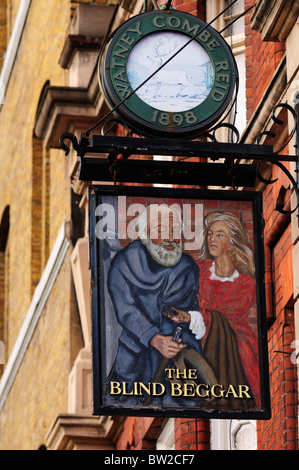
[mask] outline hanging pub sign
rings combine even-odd
[[[237,418],[268,419],[270,415],[264,282],[263,228],[261,194],[256,192],[221,191],[181,189],[91,186],[89,193],[90,260],[92,295],[94,415],[189,416],[215,418]]]
[[[198,18],[186,13],[172,9],[145,13],[132,17],[113,33],[99,63],[99,74],[101,88],[109,106],[116,109],[118,116],[134,130],[146,136],[159,136],[171,138],[181,137],[186,138],[193,137],[212,126],[224,113],[231,101],[238,81],[238,72],[232,52],[225,40],[217,31]]]

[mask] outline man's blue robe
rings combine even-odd
[[[106,383],[106,404],[115,405],[123,403],[134,405],[142,404],[144,398],[128,396],[112,396],[109,392],[110,381],[127,382],[127,390],[131,390],[133,382],[142,382],[146,384],[152,382],[163,358],[159,351],[151,346],[151,340],[157,334],[172,336],[176,324],[161,313],[166,311],[174,313],[171,308],[174,307],[185,311],[192,310],[198,310],[198,293],[199,273],[198,266],[189,255],[183,253],[180,260],[175,266],[167,267],[161,265],[153,259],[144,245],[138,239],[117,253],[111,265],[108,277],[108,288],[114,307],[118,323],[122,327],[116,359]],[[183,329],[181,337],[184,345],[201,353],[201,344],[189,328],[189,324],[180,324]],[[167,383],[166,375],[159,381]],[[167,395],[164,399],[171,404],[171,400]],[[171,359],[167,367],[173,366]]]

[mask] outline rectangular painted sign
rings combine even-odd
[[[262,208],[261,194],[256,192],[225,191],[124,187],[93,187],[89,189],[89,222],[92,305],[93,370],[94,414],[142,415],[149,416],[181,416],[266,419],[270,416],[266,326]]]

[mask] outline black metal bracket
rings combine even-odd
[[[296,178],[297,196],[297,200],[298,202],[299,184],[299,109],[298,98],[295,106],[296,120],[296,144],[295,144],[297,160],[296,161],[296,171],[295,169],[296,174]],[[299,214],[298,216],[298,227],[299,225]]]
[[[208,186],[254,188],[256,184],[256,177],[266,185],[275,183],[277,179],[265,179],[261,173],[261,166],[265,163],[278,166],[287,176],[297,196],[297,203],[295,207],[288,211],[284,209],[284,205],[277,199],[275,209],[284,214],[293,214],[299,207],[298,121],[298,112],[286,104],[279,104],[274,109],[271,117],[276,124],[281,125],[285,123],[274,115],[278,108],[283,108],[292,114],[294,121],[293,130],[284,146],[274,153],[272,145],[259,145],[262,136],[275,137],[275,133],[264,131],[258,136],[256,144],[248,144],[238,143],[239,137],[238,130],[231,124],[222,123],[199,136],[198,140],[188,141],[177,139],[149,138],[133,135],[128,126],[117,119],[112,119],[105,122],[102,127],[102,135],[96,135],[82,134],[79,142],[74,134],[68,133],[63,134],[60,139],[60,145],[68,156],[70,149],[66,142],[70,141],[80,160],[78,180],[89,181],[123,183],[187,185],[198,186]],[[229,128],[232,142],[218,142],[216,138],[216,132],[220,127]],[[280,153],[295,135],[296,139],[296,155],[284,155]],[[297,181],[282,162],[296,162]],[[106,135],[113,130],[115,126],[121,126],[125,137]],[[176,157],[170,161],[150,159],[153,155]]]
[[[298,121],[299,117],[298,112],[298,102],[293,109],[290,105],[284,103],[280,103],[272,109],[271,117],[272,121],[279,126],[283,126],[284,122],[276,117],[275,112],[280,108],[285,110],[290,113],[293,119],[293,125],[292,129],[289,133],[289,135],[282,147],[264,160],[259,162],[257,169],[257,176],[265,185],[273,184],[278,181],[278,178],[274,179],[264,179],[260,173],[260,168],[263,162],[265,161],[279,167],[285,174],[288,178],[296,195],[297,203],[295,207],[288,210],[284,210],[284,204],[280,202],[278,197],[274,208],[281,213],[286,215],[290,215],[297,211],[298,225],[299,227],[299,155],[298,151],[299,135],[299,130]],[[289,157],[288,162],[296,162],[295,174],[296,172],[296,180],[291,173],[282,163],[282,161],[287,161],[279,153],[284,150],[294,137],[295,141],[294,146],[296,150],[296,155]],[[259,141],[262,136],[266,136],[275,138],[276,134],[270,131],[264,131],[258,136],[257,141]]]

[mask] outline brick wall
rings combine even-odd
[[[273,73],[283,57],[285,50],[285,45],[282,43],[264,43],[261,39],[260,34],[250,29],[250,31],[246,38],[246,48],[245,52],[246,58],[246,88],[247,110],[247,119],[249,120],[252,115],[269,84]],[[248,24],[245,28],[249,28]]]
[[[116,443],[116,449],[121,450],[151,450],[156,448],[156,442],[161,432],[166,421],[166,418],[131,417],[130,417],[125,419],[121,434]],[[206,419],[176,418],[174,428],[175,435],[174,436],[175,449],[186,451],[203,450],[209,450],[210,446],[210,427],[209,420]]]
[[[245,17],[245,38],[246,76],[246,88],[247,110],[247,120],[249,120],[257,106],[271,80],[274,72],[282,58],[285,52],[285,43],[263,42],[261,35],[259,32],[252,30],[251,25],[251,21],[252,9]],[[252,2],[251,0],[245,0],[245,9],[251,6]]]
[[[0,425],[1,429],[0,450],[37,450],[44,442],[45,436],[58,412],[66,413],[68,404],[68,380],[70,369],[70,331],[72,327],[69,314],[71,275],[69,267],[69,258],[67,257],[54,285],[49,299],[39,321],[32,340],[14,382],[5,405],[0,414]]]
[[[200,0],[174,0],[172,3],[174,7],[181,11],[183,11],[194,15],[204,20],[205,20],[205,3]]]
[[[210,424],[208,419],[200,419],[196,418],[191,419],[185,418],[179,418],[175,420],[175,448],[183,451],[206,450],[210,450]]]
[[[5,345],[6,361],[15,343],[32,299],[32,294],[55,242],[63,222],[70,220],[70,186],[68,163],[61,150],[45,150],[40,141],[33,137],[35,118],[41,91],[46,81],[50,80],[51,84],[64,86],[68,83],[66,73],[58,64],[70,19],[70,0],[37,1],[31,3],[21,43],[6,92],[5,103],[1,109],[0,118],[1,133],[0,138],[1,153],[0,158],[0,221],[6,206],[10,206],[9,257],[9,290],[7,294],[8,316],[6,323],[8,341]],[[67,412],[68,398],[68,378],[71,366],[70,340],[72,331],[71,267],[67,257],[49,297],[47,306],[42,314],[30,345],[13,384],[4,408],[0,413],[0,449],[37,449],[58,412]],[[10,11],[14,19],[20,0],[11,2]],[[4,2],[0,2],[0,36],[1,32],[1,13]]]
[[[294,313],[292,308],[284,308],[278,315],[275,321],[269,330],[268,335],[269,360],[270,364],[270,381],[271,399],[272,419],[265,421],[257,421],[258,441],[258,448],[261,450],[298,450],[298,437],[297,414],[298,412],[296,364],[291,355],[295,351],[290,346],[294,338]]]
[[[270,387],[272,417],[269,421],[257,421],[258,437],[258,448],[264,450],[286,450],[297,449],[297,386],[296,369],[291,360],[292,351],[290,346],[295,337],[294,327],[293,294],[292,233],[290,216],[282,215],[275,210],[275,202],[279,196],[289,208],[289,180],[281,170],[273,165],[271,179],[278,179],[277,183],[265,187],[263,194],[263,204],[265,224],[265,237],[266,271],[265,275],[268,324],[269,324],[268,336]],[[245,17],[246,51],[246,82],[247,116],[248,121],[252,117],[256,108],[270,84],[273,76],[286,51],[285,43],[263,41],[260,33],[251,29],[250,14]],[[250,5],[252,1],[246,0],[246,6]],[[273,139],[269,144],[275,145]],[[277,132],[278,137],[282,131]],[[286,162],[285,166],[290,169]]]
[[[116,446],[116,450],[148,450],[155,449],[157,439],[165,422],[165,418],[136,417],[129,417],[125,419],[122,431],[117,441]]]
[[[294,350],[291,345],[295,338],[293,300],[293,292],[292,233],[290,216],[282,215],[273,210],[275,201],[284,185],[287,186],[286,176],[277,169],[273,167],[272,178],[279,177],[279,184],[268,186],[264,192],[265,241],[266,253],[270,253],[266,259],[266,286],[267,310],[270,326],[268,332],[269,369],[272,418],[270,420],[257,422],[258,442],[258,448],[262,450],[296,450],[298,446],[298,431],[297,416],[298,408],[297,369],[292,354]],[[285,192],[285,202],[288,203],[289,191]]]

